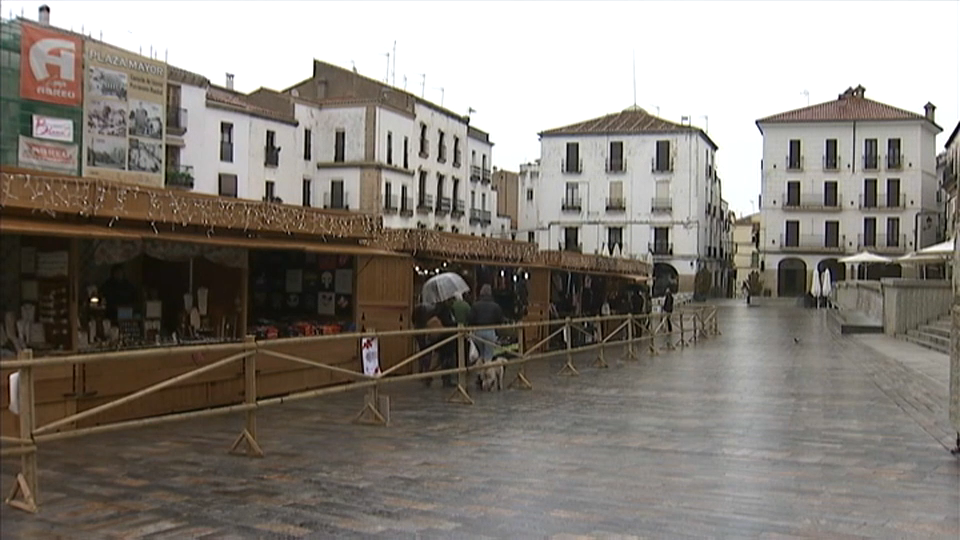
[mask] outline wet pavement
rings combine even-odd
[[[692,347],[630,362],[611,362],[611,370],[592,369],[586,356],[577,361],[581,377],[559,377],[560,358],[527,368],[535,390],[474,394],[475,406],[446,404],[447,391],[413,385],[390,388],[392,415],[390,427],[355,426],[347,421],[362,406],[362,395],[349,394],[283,405],[259,412],[259,428],[265,459],[229,456],[225,452],[243,424],[241,415],[50,443],[39,453],[42,510],[36,517],[4,507],[0,529],[3,539],[104,538],[609,538],[958,538],[960,534],[960,461],[948,452],[953,442],[947,418],[947,357],[882,336],[842,337],[830,328],[824,313],[776,303],[751,307],[730,303],[720,309],[722,335]],[[10,458],[2,465],[4,494],[9,491],[16,464]]]

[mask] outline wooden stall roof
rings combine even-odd
[[[372,238],[382,232],[382,220],[378,215],[352,212],[334,211],[214,196],[184,191],[150,187],[104,180],[65,176],[0,166],[0,207],[46,213],[51,216],[59,214],[87,217],[97,217],[113,220],[130,220],[158,225],[195,226],[202,227],[214,234],[227,230],[338,238]]]
[[[0,234],[20,234],[44,236],[90,238],[119,239],[139,239],[139,234],[97,225],[79,224],[60,221],[26,219],[17,217],[3,216],[0,220]]]
[[[540,251],[537,256],[541,264],[576,272],[609,274],[623,277],[628,276],[643,276],[649,274],[650,266],[648,262],[642,260],[608,257],[600,255],[585,254],[568,251]]]

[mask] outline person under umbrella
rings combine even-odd
[[[427,322],[427,327],[432,329],[451,328],[456,328],[458,324],[452,305],[457,296],[470,291],[469,287],[460,275],[455,273],[447,272],[435,276],[427,280],[422,289],[422,298],[424,302],[434,304],[435,308],[433,315]],[[456,340],[451,340],[438,348],[437,353],[440,359],[440,366],[441,370],[454,369],[457,365],[458,348]],[[437,332],[432,342],[436,343],[449,338],[453,334],[448,332],[441,333]],[[450,374],[441,376],[443,387],[455,386]]]

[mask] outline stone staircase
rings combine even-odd
[[[909,330],[905,336],[903,336],[906,340],[930,349],[946,354],[950,353],[951,320],[949,314],[935,321],[921,326],[915,330]]]

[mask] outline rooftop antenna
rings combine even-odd
[[[804,95],[806,98],[808,107],[810,104],[810,94],[808,90],[803,90],[800,95]]]
[[[386,65],[386,72],[385,81],[384,79],[385,84],[389,84],[390,80],[390,71],[391,67],[390,58],[391,54],[392,53],[388,52],[386,54],[385,52],[387,64]]]
[[[439,89],[441,93],[441,97],[440,106],[443,107],[444,100],[444,96],[445,90],[443,87],[438,87],[435,89]]]
[[[632,61],[633,65],[633,104],[635,108],[637,105],[637,98],[636,75],[636,67],[635,52],[634,48]]]
[[[355,63],[355,61],[351,60],[352,68],[353,72],[356,73],[357,73],[357,69]]]
[[[705,132],[708,133],[709,131],[709,119],[708,115],[702,115],[702,116],[705,120],[706,123],[705,128]]]
[[[407,77],[405,74],[403,77],[403,88],[405,92],[407,89]]]
[[[396,39],[393,45],[393,59],[392,74],[392,78],[391,82],[392,86],[396,86],[396,49]]]
[[[422,78],[421,99],[425,98],[425,86],[426,74],[421,74]]]
[[[657,113],[658,118],[660,115],[660,106],[656,105],[651,105],[656,109]]]

